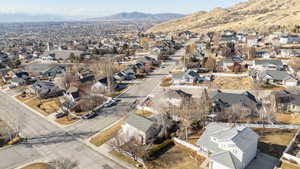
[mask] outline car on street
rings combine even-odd
[[[60,112],[56,114],[55,115],[56,120],[57,119],[65,117],[67,114],[64,112]]]
[[[104,103],[104,108],[107,108],[112,107],[118,104],[121,100],[119,99],[112,99],[112,100],[105,104]]]
[[[93,111],[94,112],[91,112],[87,114],[82,117],[84,119],[91,119],[96,117],[97,115],[97,113]]]

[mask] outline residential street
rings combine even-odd
[[[81,169],[116,169],[123,168],[111,160],[96,152],[83,143],[83,140],[91,136],[112,124],[131,111],[130,106],[135,100],[147,97],[159,84],[162,78],[165,77],[175,64],[175,61],[170,61],[165,68],[156,70],[145,80],[140,83],[130,87],[128,91],[119,97],[122,101],[116,106],[112,108],[101,110],[103,111],[99,116],[94,119],[81,121],[73,125],[63,129],[56,126],[40,116],[31,111],[4,93],[0,92],[0,118],[13,125],[17,124],[21,126],[21,133],[23,137],[28,138],[28,143],[24,143],[26,149],[19,147],[14,147],[18,153],[12,153],[8,158],[4,158],[0,165],[8,169],[16,167],[37,159],[38,156],[42,160],[51,160],[64,157],[78,162]],[[24,157],[17,154],[26,154],[30,150],[34,155]],[[184,51],[180,50],[177,55],[182,53]],[[9,147],[6,151],[10,151]]]

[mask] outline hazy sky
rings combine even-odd
[[[208,10],[217,7],[228,7],[232,5],[245,0],[0,0],[0,12],[9,12],[13,13],[17,12],[21,12],[37,14],[58,14],[69,15],[92,16],[96,16],[109,15],[114,13],[123,12],[129,12],[136,11],[154,13],[163,13],[167,12],[188,14],[196,12],[202,10]]]

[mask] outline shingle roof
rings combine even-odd
[[[270,64],[278,66],[283,66],[283,64],[281,60],[255,60],[255,65],[269,65]]]
[[[206,148],[210,152],[214,154],[210,157],[210,159],[226,166],[231,169],[241,168],[239,167],[242,166],[242,162],[237,159],[230,151],[223,150],[223,149],[219,147],[218,142],[226,142],[230,141],[234,143],[241,151],[246,150],[247,150],[249,145],[248,143],[252,141],[257,141],[257,140],[259,136],[253,131],[250,128],[229,126],[225,124],[222,124],[212,123],[208,125],[207,125],[205,131],[198,141],[197,140],[197,145],[199,145]],[[243,152],[246,153],[248,152]]]
[[[263,72],[259,75],[262,78],[266,76],[267,76],[267,75],[272,77],[272,79],[276,80],[280,80],[280,81],[284,80],[288,80],[292,78],[292,76],[288,73],[283,71],[271,70],[267,70]]]
[[[138,129],[146,133],[153,125],[155,123],[149,119],[146,118],[136,114],[132,113],[126,118],[125,122],[133,127]]]

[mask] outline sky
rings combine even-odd
[[[203,10],[208,10],[212,9],[216,7],[229,7],[237,3],[246,0],[0,0],[0,12],[5,13],[19,13],[42,14],[71,15],[72,16],[102,16],[109,15],[121,12],[131,12],[136,11],[150,13],[175,13],[188,14],[196,12]]]

